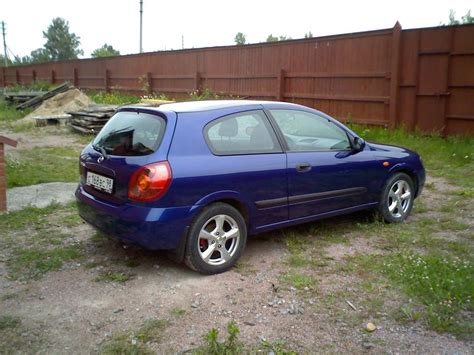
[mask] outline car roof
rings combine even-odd
[[[300,106],[294,104],[271,101],[249,100],[205,100],[203,101],[192,101],[162,104],[157,107],[148,107],[145,105],[142,106],[149,109],[161,111],[164,110],[178,113],[191,112],[199,112],[235,108],[240,108],[260,106],[280,104],[287,107],[294,106]],[[136,108],[143,105],[138,104],[132,106]]]

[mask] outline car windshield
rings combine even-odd
[[[160,145],[165,126],[165,120],[159,116],[141,112],[120,111],[113,116],[100,132],[93,142],[93,147],[102,153],[123,156],[134,156],[147,155],[156,151]]]

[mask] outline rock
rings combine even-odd
[[[376,326],[373,323],[369,322],[368,324],[367,322],[366,329],[368,332],[372,332],[376,330]]]
[[[196,303],[192,303],[191,306],[193,308],[198,308],[199,306],[200,305]]]
[[[368,350],[374,348],[375,346],[375,345],[369,342],[365,341],[362,344],[363,347]]]
[[[152,266],[154,267],[152,268],[159,269],[160,267],[160,265],[156,264]]]
[[[244,324],[250,326],[255,326],[256,324],[256,323],[249,321],[244,321]]]
[[[124,311],[124,309],[123,308],[119,308],[115,310],[114,309],[113,313],[119,313]]]
[[[237,291],[239,292],[243,292],[243,288],[238,288]]]

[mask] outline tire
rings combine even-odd
[[[396,173],[387,180],[383,189],[379,206],[379,214],[386,223],[399,223],[404,221],[409,215],[412,209],[414,200],[414,193],[415,193],[413,180],[405,173]]]
[[[240,257],[245,246],[247,238],[247,229],[245,221],[241,214],[233,207],[224,203],[216,203],[207,207],[201,212],[197,216],[190,227],[186,245],[185,262],[187,266],[194,270],[204,274],[215,274],[224,272],[230,269]]]

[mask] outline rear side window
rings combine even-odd
[[[94,149],[103,149],[109,154],[123,156],[138,156],[151,154],[157,150],[161,142],[166,124],[164,119],[159,116],[141,112],[121,111],[114,115],[103,128],[93,142]]]
[[[207,142],[212,152],[217,155],[228,155],[251,154],[282,152],[274,132],[265,115],[262,111],[249,111],[223,117],[209,123],[205,128],[204,134]]]

